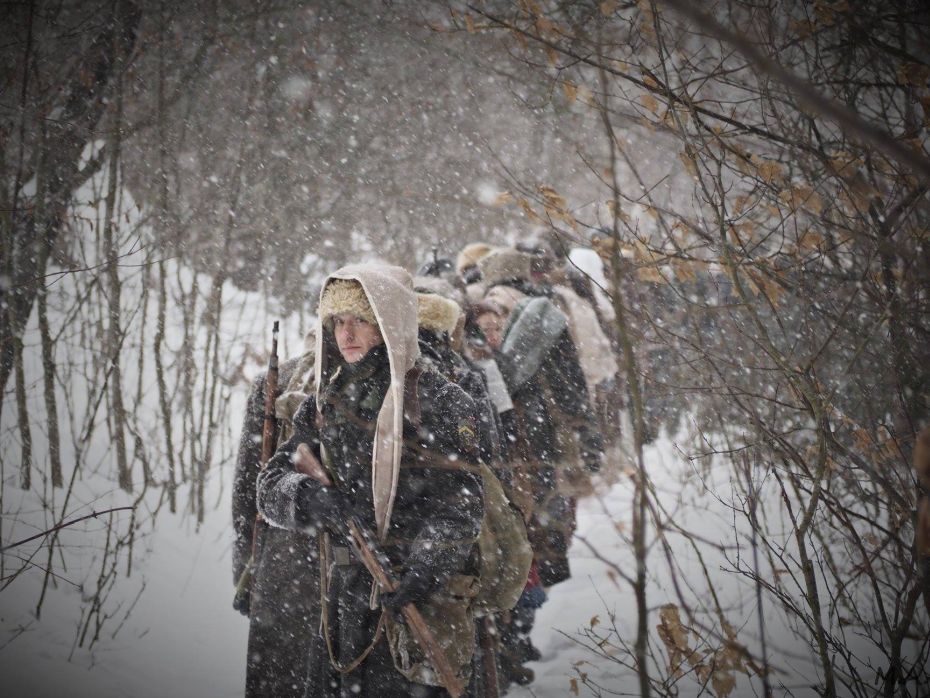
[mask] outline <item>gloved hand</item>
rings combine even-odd
[[[295,518],[298,524],[304,526],[319,526],[337,522],[344,525],[355,512],[354,497],[333,487],[321,486],[317,483],[308,482],[301,490],[297,497],[295,514]]]
[[[422,570],[410,569],[402,577],[395,591],[383,594],[381,598],[383,604],[386,608],[396,611],[411,603],[417,604],[427,599],[438,587],[438,579]]]

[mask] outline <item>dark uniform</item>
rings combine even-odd
[[[331,565],[322,579],[325,589],[322,628],[310,627],[308,696],[442,696],[445,689],[413,683],[397,670],[385,636],[394,621],[390,613],[370,608],[372,579],[345,545],[341,524],[354,515],[373,531],[372,450],[377,415],[391,380],[385,346],[380,345],[354,364],[342,364],[322,388],[318,415],[316,397],[306,399],[294,419],[295,434],[278,451],[258,480],[258,508],[269,522],[279,527],[329,535],[330,545],[322,544]],[[418,594],[432,603],[453,594],[453,583],[467,577],[483,513],[481,477],[454,465],[477,461],[474,403],[461,389],[433,371],[423,370],[415,381],[419,418],[405,408],[404,447],[396,497],[384,547],[399,576],[422,580]],[[296,471],[291,459],[299,443],[307,443],[330,471],[336,485],[331,489]],[[462,616],[459,629],[473,644],[456,648],[469,662],[474,651],[474,629],[470,618]]]

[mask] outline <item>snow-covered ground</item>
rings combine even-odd
[[[124,626],[113,639],[111,626],[93,653],[78,650],[70,658],[76,627],[66,589],[53,594],[40,620],[0,651],[0,674],[3,678],[3,695],[16,696],[94,698],[185,696],[238,696],[243,691],[247,628],[247,621],[232,610],[231,541],[229,490],[231,471],[222,478],[217,470],[208,485],[208,501],[219,501],[219,506],[209,514],[198,533],[191,515],[160,516],[132,578],[120,580],[121,596],[129,605],[138,593],[141,577],[146,587]],[[616,590],[605,574],[606,567],[588,554],[579,542],[572,547],[574,578],[554,588],[550,602],[541,610],[534,638],[547,660],[536,666],[538,679],[532,687],[537,696],[566,695],[573,662],[585,656],[583,651],[557,631],[572,633],[596,614],[605,615],[597,590],[610,600]],[[606,552],[617,544],[614,526],[596,498],[581,503],[579,514],[579,531]],[[11,613],[22,617],[23,605],[34,605],[36,590],[25,586],[21,591],[14,585],[2,594],[5,643],[14,631],[7,623]],[[617,608],[621,618],[632,609]]]

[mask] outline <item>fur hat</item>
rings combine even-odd
[[[477,265],[481,259],[490,253],[494,249],[491,245],[481,242],[468,244],[459,252],[456,263],[456,271],[460,274],[467,268]]]
[[[418,311],[418,324],[421,328],[440,333],[452,334],[456,328],[461,311],[460,306],[454,301],[434,293],[417,293]]]
[[[530,255],[512,248],[497,248],[477,262],[482,275],[482,282],[488,287],[512,279],[530,280],[531,276],[531,265],[534,258]]]
[[[432,293],[454,301],[460,306],[464,306],[464,294],[462,290],[456,287],[446,279],[434,276],[416,276],[414,279],[414,290],[418,293]]]
[[[326,323],[336,314],[347,313],[373,324],[377,324],[377,320],[366,295],[360,283],[354,280],[336,278],[331,280],[327,285],[322,295],[319,306],[318,313],[321,322]]]

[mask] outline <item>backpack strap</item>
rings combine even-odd
[[[414,365],[407,373],[405,378],[404,395],[404,413],[410,421],[413,426],[418,430],[421,425],[421,416],[418,392],[418,381],[423,372],[422,366]]]

